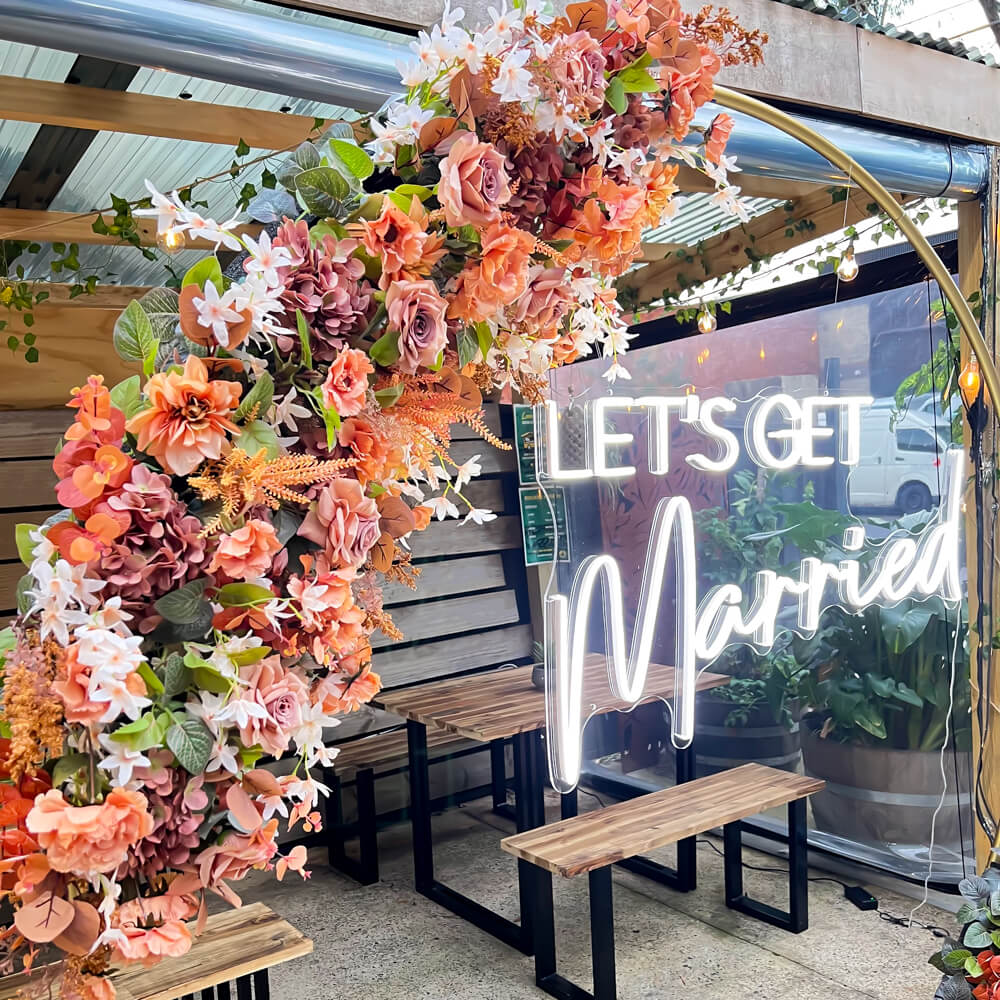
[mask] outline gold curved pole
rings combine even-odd
[[[714,99],[719,105],[738,111],[765,122],[797,139],[823,156],[847,175],[878,204],[903,233],[937,282],[943,294],[952,307],[978,361],[990,398],[996,405],[1000,404],[1000,379],[989,350],[971,310],[937,253],[899,203],[881,183],[854,159],[820,134],[797,119],[765,103],[724,87],[716,86]]]

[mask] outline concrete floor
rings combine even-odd
[[[727,910],[723,902],[722,859],[705,843],[698,846],[699,888],[692,894],[679,894],[623,871],[614,874],[619,1000],[772,1000],[779,997],[800,1000],[930,1000],[938,977],[925,960],[938,943],[928,930],[898,927],[845,901],[840,886],[827,881],[810,883],[810,929],[796,936]],[[312,879],[304,884],[291,874],[283,884],[262,873],[239,888],[245,901],[263,901],[314,940],[314,954],[272,970],[272,996],[277,1000],[384,1000],[404,998],[435,1000],[535,1000],[546,995],[533,986],[533,962],[414,892],[407,825],[380,834],[382,882],[365,888],[327,868],[324,851],[311,852]],[[514,860],[499,850],[499,837],[513,831],[511,824],[491,813],[485,800],[434,818],[437,877],[514,919],[516,912],[516,869]],[[586,879],[554,880],[560,970],[582,986],[591,987]],[[744,877],[747,890],[761,901],[784,905],[787,882],[782,875],[747,870]],[[874,890],[884,911],[905,916],[914,901],[881,888]],[[951,928],[953,916],[927,905],[918,913],[922,922]],[[745,849],[745,862],[780,868],[777,859]],[[672,862],[672,849],[657,853],[666,864]]]

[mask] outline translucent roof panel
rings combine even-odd
[[[73,54],[0,40],[0,74],[23,78],[59,82],[65,79],[76,58]],[[0,126],[0,190],[5,190],[39,128],[38,124],[9,121],[1,121]]]
[[[692,246],[737,226],[740,220],[712,201],[713,196],[705,191],[677,195],[678,212],[675,217],[666,221],[663,225],[649,230],[643,234],[643,242],[674,244]],[[782,200],[760,198],[740,197],[740,201],[752,219],[784,204]],[[738,176],[734,180],[738,185]]]

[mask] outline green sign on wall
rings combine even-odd
[[[515,445],[518,462],[518,470],[519,480],[522,485],[528,485],[537,483],[535,463],[535,451],[534,412],[532,406],[524,404],[515,404],[513,409],[515,428]]]
[[[564,562],[569,561],[569,545],[564,490],[559,487],[548,487],[547,492],[556,516],[557,532],[553,530],[552,512],[544,491],[539,486],[520,487],[519,495],[526,566],[546,564],[552,562],[555,549],[558,543],[558,560]]]

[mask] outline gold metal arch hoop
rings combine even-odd
[[[714,100],[721,106],[739,111],[764,122],[792,136],[824,157],[846,174],[877,203],[903,233],[937,282],[943,294],[953,309],[977,359],[991,399],[995,405],[1000,404],[1000,377],[972,311],[937,253],[899,203],[879,181],[853,158],[813,129],[791,116],[765,103],[727,88],[716,86]]]

